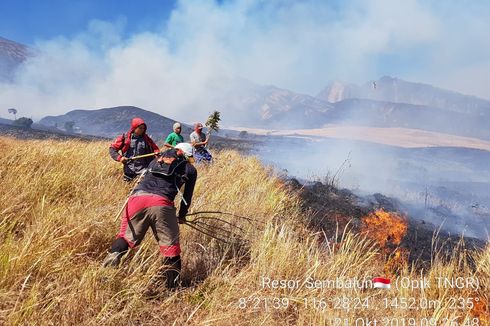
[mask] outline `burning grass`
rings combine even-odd
[[[381,224],[390,231],[383,236],[373,232],[354,234],[348,228],[338,230],[333,237],[308,230],[300,205],[300,199],[256,159],[243,157],[235,152],[227,151],[216,153],[216,163],[208,167],[201,166],[192,211],[223,211],[254,218],[253,223],[229,216],[227,220],[240,226],[239,239],[230,239],[231,244],[224,244],[186,227],[182,226],[183,277],[187,287],[176,293],[165,292],[159,300],[147,300],[143,294],[160,264],[157,247],[150,233],[140,248],[130,253],[119,269],[103,269],[100,264],[118,228],[115,216],[131,187],[121,180],[119,166],[108,158],[107,144],[103,142],[59,141],[28,141],[0,138],[0,146],[4,159],[0,168],[1,191],[0,196],[0,324],[167,324],[246,325],[251,324],[282,325],[289,324],[312,325],[330,324],[336,316],[354,323],[356,318],[379,318],[383,316],[397,318],[452,318],[461,323],[477,318],[480,325],[488,325],[488,292],[490,276],[490,247],[478,252],[467,252],[462,245],[448,262],[440,258],[436,249],[430,269],[420,271],[406,264],[398,268],[397,276],[415,279],[424,276],[431,280],[441,277],[478,277],[481,286],[477,289],[433,288],[422,290],[396,290],[308,288],[304,280],[360,279],[384,275],[386,253],[381,245],[390,247],[395,254],[402,233],[391,230],[395,224]],[[383,298],[394,299],[398,297],[412,297],[416,300],[441,300],[441,306],[415,310],[383,306]],[[262,277],[287,280],[300,280],[300,286],[292,289],[263,287],[260,283]],[[453,310],[448,299],[454,297],[473,298],[474,306]],[[370,308],[357,309],[354,302],[369,300]]]
[[[366,234],[367,237],[374,240],[386,257],[385,259],[384,272],[385,276],[395,276],[408,265],[409,250],[406,248],[398,247],[407,233],[408,228],[408,224],[405,218],[398,214],[393,212],[387,212],[383,209],[379,209],[362,218],[361,233]]]
[[[362,218],[363,228],[362,226],[361,232],[366,233],[368,237],[372,239],[382,248],[389,251],[391,247],[399,245],[407,233],[408,225],[405,219],[398,214],[384,211],[382,208]]]

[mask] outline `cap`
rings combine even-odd
[[[173,125],[173,128],[174,132],[177,128],[181,128],[181,124],[177,122],[176,121]]]
[[[188,157],[193,157],[193,147],[191,144],[187,143],[180,143],[175,146],[176,149],[179,149],[183,151],[185,156]]]

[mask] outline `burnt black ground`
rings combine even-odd
[[[412,218],[407,212],[402,203],[397,200],[378,193],[364,197],[358,196],[349,190],[318,182],[303,184],[293,178],[288,178],[285,182],[293,192],[298,193],[302,201],[302,207],[310,229],[314,232],[322,231],[331,240],[336,240],[335,235],[338,230],[342,231],[347,224],[355,232],[361,232],[362,218],[375,210],[382,209],[388,212],[394,212],[405,217],[408,225],[407,232],[399,247],[409,250],[409,262],[421,268],[428,266],[437,250],[440,258],[449,259],[457,246],[463,241],[465,250],[483,249],[488,242],[480,239],[450,233],[441,228],[423,220]]]

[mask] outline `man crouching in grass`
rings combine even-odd
[[[192,198],[197,176],[197,172],[193,164],[193,150],[192,145],[185,143],[179,143],[174,148],[164,152],[150,163],[148,171],[129,198],[121,219],[120,231],[112,245],[109,253],[102,266],[118,266],[121,258],[130,248],[134,248],[141,243],[147,230],[151,227],[163,258],[163,267],[161,277],[165,279],[166,286],[171,289],[176,288],[180,282],[181,261],[180,256],[181,250],[179,242],[179,228],[178,223],[184,223]],[[185,183],[185,188],[177,217],[174,200],[179,190]]]

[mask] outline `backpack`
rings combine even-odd
[[[158,175],[166,177],[176,176],[181,177],[181,173],[175,173],[178,172],[179,167],[186,163],[186,160],[178,157],[174,148],[166,151],[162,153],[158,159],[153,162],[149,167],[149,172]]]

